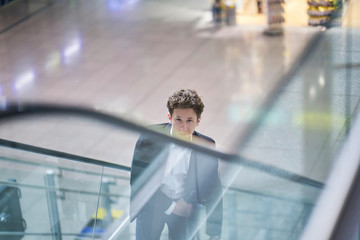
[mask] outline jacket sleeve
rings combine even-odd
[[[131,168],[130,179],[130,185],[131,189],[130,194],[130,221],[132,221],[136,218],[137,214],[136,207],[134,201],[136,195],[139,190],[139,188],[140,184],[134,184],[138,181],[136,181],[145,169],[147,168],[148,164],[142,160],[142,147],[144,140],[145,139],[141,136],[140,136],[135,146],[132,162]]]
[[[140,136],[135,146],[132,163],[131,167],[130,184],[134,188],[134,184],[149,166],[153,163],[155,159],[157,159],[164,149],[164,144],[154,141],[150,140],[148,137],[144,136]],[[145,181],[147,180],[142,180]]]
[[[140,156],[144,155],[142,149],[145,150],[143,146],[144,144],[144,137],[142,136],[140,136],[135,146],[132,162],[131,168],[130,183],[131,187],[136,180],[146,168],[148,165],[148,163]]]
[[[140,136],[135,146],[133,158],[131,167],[130,180],[131,191],[130,196],[130,221],[133,221],[143,207],[155,207],[159,209],[167,207],[167,208],[171,205],[171,201],[168,202],[166,198],[157,192],[162,192],[158,189],[148,189],[149,186],[149,179],[152,179],[150,181],[157,181],[154,176],[163,164],[164,159],[162,156],[164,153],[165,145],[157,141],[154,141],[144,136]],[[145,205],[140,201],[145,200],[142,196],[149,197],[146,201]],[[163,204],[159,206],[159,205],[158,200]],[[144,193],[149,195],[143,195]]]

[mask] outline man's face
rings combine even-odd
[[[192,108],[181,109],[177,108],[179,109],[174,109],[172,116],[168,115],[170,124],[172,124],[173,128],[173,136],[176,137],[180,138],[184,140],[190,140],[191,136],[193,133],[195,129],[199,124],[201,117],[198,119],[195,112]]]

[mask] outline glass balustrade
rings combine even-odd
[[[16,187],[21,191],[20,204],[22,217],[26,223],[25,233],[15,232],[10,233],[24,235],[23,239],[47,239],[51,236],[55,239],[135,239],[135,221],[130,222],[129,210],[130,196],[130,179],[129,164],[119,167],[116,162],[131,163],[135,145],[139,136],[139,132],[133,132],[116,127],[112,128],[100,122],[78,117],[38,116],[37,121],[51,124],[50,135],[44,143],[39,140],[37,144],[31,140],[25,144],[10,144],[1,148],[1,185],[7,187]],[[141,175],[132,186],[134,191],[139,191],[140,197],[134,199],[136,205],[143,206],[161,186],[160,180],[167,150],[172,144],[202,156],[203,165],[199,166],[199,171],[204,171],[214,160],[219,162],[219,175],[222,182],[222,194],[217,195],[216,202],[223,200],[223,216],[222,233],[223,239],[252,239],[270,235],[272,239],[297,239],[305,224],[321,188],[321,184],[305,178],[301,181],[292,180],[292,177],[299,179],[297,175],[275,167],[263,165],[254,165],[252,161],[236,156],[220,153],[206,146],[189,144],[175,139],[163,138],[147,132],[146,136],[160,146],[163,151],[145,152],[143,157],[151,157],[157,159]],[[196,240],[205,238],[207,211],[203,205],[196,205],[196,221],[192,234]],[[25,117],[12,123],[12,128],[21,128],[29,119]],[[89,140],[88,132],[95,132],[98,138]],[[27,131],[35,133],[41,129],[35,126]],[[161,239],[167,239],[167,229],[165,227]],[[1,231],[0,235],[10,236],[8,231]],[[68,141],[58,141],[59,137]],[[211,183],[212,175],[207,179]],[[101,146],[102,152],[96,151]]]
[[[108,220],[110,210],[114,218],[123,217],[126,211],[123,206],[117,206],[112,203],[122,198],[128,200],[128,174],[122,170],[117,169],[105,172],[105,168],[101,166],[68,160],[53,156],[17,151],[13,154],[6,148],[7,156],[1,156],[1,181],[1,186],[5,189],[18,189],[21,212],[26,226],[24,239],[48,239],[53,236],[58,239],[55,234],[61,234],[61,239],[74,239],[79,235],[90,239],[99,232],[93,232],[94,226],[101,233],[106,227],[105,221]],[[19,224],[10,222],[13,212],[7,212],[6,207],[10,202],[6,202],[0,208],[5,217],[3,224],[7,224],[6,215],[9,215],[9,224]],[[0,236],[3,240],[6,229],[1,229]],[[7,195],[4,190],[2,197]],[[59,226],[57,230],[53,227]]]
[[[109,129],[96,122],[88,121],[84,118],[67,117],[37,117],[38,123],[45,122],[57,123],[53,127],[53,133],[48,127],[49,135],[46,141],[31,139],[25,144],[21,144],[16,147],[1,147],[1,157],[0,179],[2,190],[2,199],[9,195],[8,191],[15,189],[18,193],[22,219],[24,223],[25,233],[11,230],[11,226],[19,222],[12,222],[12,212],[7,210],[9,202],[1,202],[0,210],[2,218],[0,218],[5,227],[0,227],[0,239],[7,239],[24,235],[22,239],[92,239],[100,236],[114,219],[121,219],[126,217],[128,213],[129,191],[129,167],[107,162],[102,162],[92,157],[101,157],[107,160],[111,157],[113,162],[122,161],[122,157],[126,155],[132,156],[133,144],[137,134],[126,131],[113,131],[119,138],[114,137],[108,140],[104,138],[86,141],[89,136],[86,131],[98,131],[98,135],[105,134],[109,136]],[[12,130],[25,125],[28,129],[27,134],[42,131],[47,124],[30,127],[26,123],[29,119],[24,118],[7,126]],[[112,144],[108,152],[103,154],[96,149],[100,145],[105,146],[108,144]],[[129,142],[122,144],[125,139]],[[132,159],[125,159],[129,163]],[[69,140],[62,142],[64,138]],[[112,149],[117,145],[116,150]],[[85,132],[84,136],[80,132]],[[13,201],[12,197],[9,201]]]

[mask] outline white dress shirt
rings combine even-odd
[[[160,187],[161,191],[171,199],[177,200],[183,197],[185,193],[185,182],[189,169],[190,160],[191,154],[191,150],[178,146],[172,143],[170,146],[168,158],[166,164],[165,173]],[[175,207],[176,203],[174,200],[171,205],[164,214],[170,215]],[[170,132],[172,136],[172,127]]]

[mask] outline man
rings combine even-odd
[[[134,151],[130,181],[131,187],[130,217],[132,222],[136,217],[136,240],[159,240],[164,227],[167,223],[170,240],[184,240],[191,239],[195,234],[198,228],[196,217],[197,208],[201,205],[206,206],[207,218],[206,232],[211,240],[220,239],[221,234],[222,214],[221,186],[218,174],[218,160],[213,157],[173,144],[158,141],[147,136],[140,136]],[[195,131],[200,122],[204,105],[195,90],[179,90],[169,97],[167,104],[169,123],[152,126],[153,129],[182,140],[200,144],[215,145],[214,140]]]

